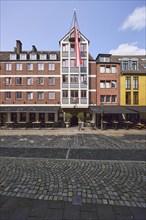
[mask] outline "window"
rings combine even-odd
[[[15,112],[13,113],[11,113],[11,121],[15,121],[13,122],[17,121],[17,113]]]
[[[62,98],[68,98],[68,90],[63,90],[62,96],[64,97]]]
[[[101,95],[100,98],[100,102],[103,103],[105,102],[105,95]]]
[[[81,90],[81,98],[86,98],[86,90]]]
[[[106,96],[106,101],[107,103],[111,102],[111,96],[109,95]]]
[[[78,83],[78,75],[71,75],[70,77],[71,83]]]
[[[44,92],[38,92],[37,94],[37,98],[40,99],[44,99]]]
[[[138,96],[138,92],[134,92],[133,95],[133,104],[138,105],[139,103]]]
[[[5,77],[5,84],[8,85],[12,85],[12,78],[11,77],[7,77],[6,79]]]
[[[71,44],[70,46],[70,50],[71,52],[75,52],[75,44]]]
[[[112,66],[112,73],[116,73],[116,66]]]
[[[87,62],[84,58],[82,61],[81,67],[86,67],[87,66]]]
[[[55,99],[55,92],[49,92],[48,95],[48,99]]]
[[[100,57],[100,62],[110,62],[110,58],[108,57]]]
[[[31,53],[33,54],[30,54],[30,59],[32,60],[36,60],[37,56],[35,53]]]
[[[31,100],[32,98],[33,100],[33,92],[27,92],[27,99]]]
[[[116,88],[116,81],[111,81],[111,88]]]
[[[85,44],[81,44],[80,47],[81,52],[82,51],[86,51],[87,49],[87,45]]]
[[[76,90],[71,90],[71,97],[78,97],[78,91]]]
[[[106,81],[106,88],[110,88],[111,87],[110,83],[111,85],[110,81]]]
[[[6,70],[8,71],[12,70],[12,64],[10,63],[6,63]]]
[[[48,80],[48,85],[55,85],[55,78],[53,77],[49,77]]]
[[[62,67],[68,67],[68,60],[62,60]]]
[[[131,105],[131,92],[126,92],[126,104],[127,104]]]
[[[122,70],[128,70],[128,61],[122,61]]]
[[[68,83],[68,75],[63,75],[62,77],[63,83]]]
[[[5,92],[5,99],[11,99],[11,92]]]
[[[87,75],[81,75],[81,83],[87,83]]]
[[[47,59],[47,55],[45,54],[40,54],[40,60],[46,60]]]
[[[50,60],[56,60],[57,59],[57,55],[55,54],[50,54]]]
[[[44,78],[43,77],[39,77],[38,80],[38,85],[44,85]]]
[[[138,89],[138,77],[133,77],[133,89]]]
[[[27,85],[33,85],[33,78],[32,77],[28,77],[27,80]]]
[[[17,57],[16,54],[10,54],[10,60],[16,60]]]
[[[48,121],[54,121],[55,119],[55,114],[53,113],[48,113]]]
[[[28,63],[27,66],[27,70],[29,71],[33,70],[33,64],[32,63]]]
[[[110,66],[106,66],[106,73],[110,73]]]
[[[20,113],[20,121],[26,121],[26,113],[24,112],[25,113]]]
[[[105,81],[100,81],[100,88],[105,88]]]
[[[18,71],[22,70],[22,64],[18,63],[16,65],[16,70],[18,70]]]
[[[18,77],[16,79],[16,85],[21,85],[22,83],[22,78]]]
[[[62,45],[62,49],[65,53],[65,51],[68,51],[68,44],[64,44]]]
[[[137,61],[132,61],[132,62],[131,66],[132,70],[137,70],[138,69],[137,66],[138,68]]]
[[[70,60],[70,67],[75,67],[76,65],[75,64],[75,60]]]
[[[22,99],[22,92],[16,92],[16,99]]]
[[[49,63],[49,70],[50,70],[54,71],[55,69],[55,64],[53,63]]]
[[[105,73],[105,66],[100,66],[100,73]]]
[[[40,63],[38,65],[38,70],[44,70],[44,64]]]
[[[126,77],[126,89],[131,89],[131,77]]]
[[[27,57],[26,54],[20,54],[20,60],[26,60]]]
[[[112,103],[115,103],[116,101],[116,95],[112,95]]]

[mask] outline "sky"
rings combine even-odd
[[[0,0],[0,29],[1,33],[0,38],[0,51],[13,51],[17,40],[21,41],[23,45],[23,50],[30,51],[34,44],[39,51],[48,50],[60,50],[59,42],[70,30],[73,26],[73,19],[74,9],[76,9],[77,18],[80,32],[90,41],[89,52],[95,59],[99,53],[111,53],[117,55],[146,55],[146,1],[142,0],[125,0],[121,1],[103,0],[78,0],[74,1],[70,0],[66,1],[60,0],[61,1],[39,0],[35,1],[27,0],[13,1],[15,0]]]

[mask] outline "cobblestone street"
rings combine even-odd
[[[146,203],[145,186],[146,180],[145,173],[146,169],[145,156],[145,147],[146,141],[144,133],[132,134],[119,134],[116,136],[106,133],[105,134],[91,133],[86,134],[82,133],[75,133],[67,135],[62,134],[58,135],[53,134],[47,135],[46,134],[36,135],[26,134],[19,132],[19,135],[1,135],[0,160],[0,166],[1,170],[0,179],[0,195],[3,197],[14,197],[26,199],[33,199],[45,201],[52,201],[69,202],[73,203],[73,199],[76,195],[79,205],[104,205],[140,208],[146,208]],[[94,220],[99,218],[90,218]],[[64,219],[63,218],[55,218],[57,219]]]

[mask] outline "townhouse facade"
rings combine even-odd
[[[123,115],[131,120],[138,120],[141,118],[146,121],[146,61],[146,56],[114,56],[110,54],[99,54],[95,60],[89,53],[89,40],[79,31],[79,35],[80,51],[82,62],[79,66],[75,65],[76,58],[74,28],[59,41],[60,51],[40,51],[33,45],[31,51],[24,51],[20,40],[16,40],[16,46],[13,51],[0,51],[0,111],[1,123],[9,121],[52,121],[59,123],[65,120],[65,113],[72,113],[71,125],[78,125],[77,114],[82,111],[85,117],[85,121],[94,119],[99,128],[101,124],[101,118],[103,117],[105,121],[110,121],[115,120],[122,121]]]

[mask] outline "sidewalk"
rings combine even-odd
[[[83,204],[81,205],[74,205],[70,202],[60,201],[53,201],[37,200],[22,198],[6,197],[2,196],[0,201],[1,205],[0,212],[0,219],[3,220],[59,220],[146,220],[146,210],[143,208],[137,208],[122,206],[100,205]]]

